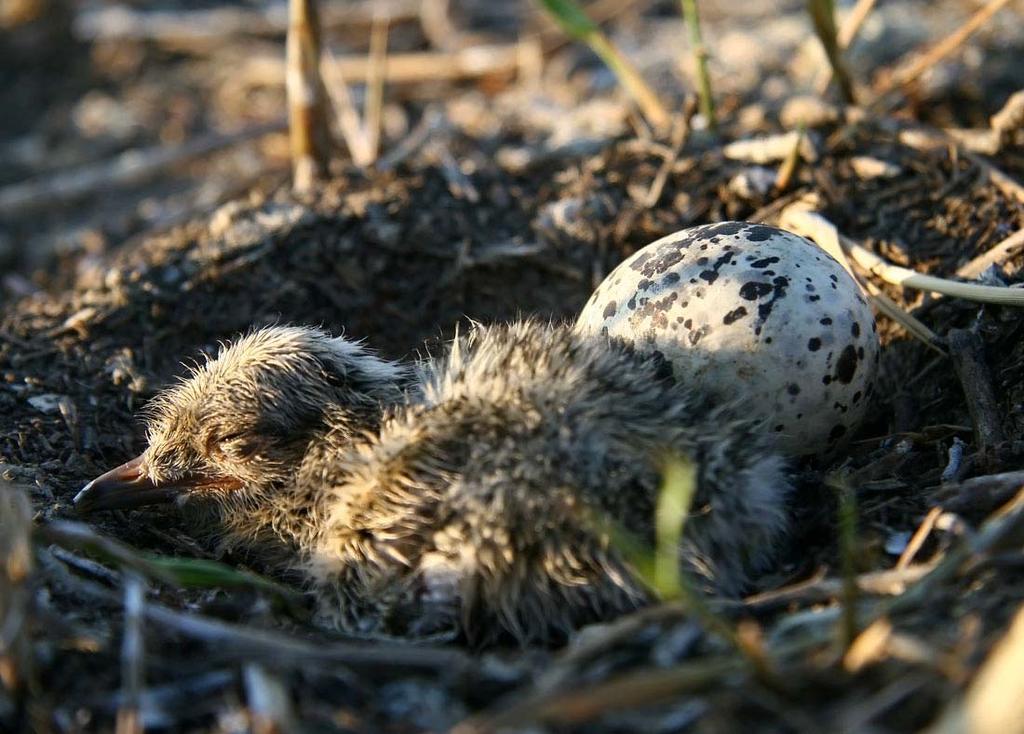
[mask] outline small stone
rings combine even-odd
[[[28,399],[28,403],[36,409],[45,414],[50,414],[55,413],[60,410],[61,402],[67,397],[62,395],[49,393],[30,397]]]
[[[803,124],[806,128],[815,128],[835,123],[839,119],[840,114],[837,108],[818,97],[806,95],[793,97],[787,100],[780,113],[780,122],[786,128],[796,128]]]
[[[869,156],[855,156],[850,159],[851,166],[856,175],[860,178],[866,180],[878,178],[892,178],[901,174],[903,170],[900,166],[880,159]]]

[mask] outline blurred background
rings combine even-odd
[[[287,176],[289,163],[284,66],[288,10],[286,0],[255,0],[235,2],[0,0],[0,299],[24,295],[51,282],[47,278],[68,255],[97,256],[143,232],[164,229],[209,212],[262,179]],[[572,42],[539,3],[520,0],[324,0],[320,6],[325,61],[324,82],[334,100],[344,91],[357,110],[366,104],[368,76],[376,74],[370,50],[374,29],[386,52],[376,150],[355,157],[360,164],[391,154],[419,128],[441,125],[474,139],[474,156],[530,156],[533,151],[636,133],[638,119],[614,73],[583,43]],[[718,120],[727,138],[793,129],[800,114],[838,115],[822,93],[831,71],[803,0],[703,1],[698,4]],[[899,113],[941,128],[982,128],[1024,81],[1024,31],[1020,2],[1011,2],[950,53],[929,67],[899,101]],[[597,0],[583,5],[615,46],[636,66],[668,111],[677,113],[696,88],[691,39],[676,0]],[[955,31],[987,3],[964,0],[878,0],[860,24],[844,58],[857,87],[875,90],[929,45]],[[864,2],[837,2],[839,25]],[[334,166],[351,165],[353,154],[342,145],[334,150]],[[692,126],[698,131],[708,123],[698,112]]]

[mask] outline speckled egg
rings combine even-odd
[[[858,285],[837,261],[811,241],[772,226],[739,222],[725,222],[682,230],[646,246],[616,268],[591,296],[575,327],[583,332],[621,338],[642,351],[662,353],[671,363],[678,381],[734,402],[745,415],[764,418],[766,428],[776,436],[780,450],[794,456],[834,450],[850,436],[866,412],[879,360],[879,342],[873,313]]]

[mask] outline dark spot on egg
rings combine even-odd
[[[710,328],[707,324],[698,329],[691,331],[689,338],[691,345],[695,345],[705,336],[710,332]]]
[[[661,283],[666,286],[674,284],[679,282],[680,278],[679,273],[674,272],[666,274],[666,275]]]
[[[780,258],[776,256],[766,257],[751,262],[750,267],[757,269],[763,269],[768,267],[768,266],[779,262]]]
[[[835,443],[845,435],[847,429],[844,425],[838,424],[831,429],[828,438],[829,443]]]
[[[616,314],[617,310],[617,305],[616,301],[610,301],[606,306],[603,313],[603,317],[607,319],[612,317]]]
[[[851,329],[851,333],[854,338],[860,337],[861,329],[859,323],[855,321],[852,324]]]
[[[856,372],[858,359],[856,350],[852,345],[848,345],[844,349],[837,360],[835,377],[841,384],[849,384]]]
[[[726,314],[723,318],[723,324],[730,325],[748,314],[746,307],[741,306]]]
[[[832,324],[833,323],[831,318],[827,317],[820,319],[819,323],[822,325],[826,325],[827,326]]]
[[[794,383],[790,383],[787,387],[787,391],[789,395],[794,396],[798,395],[801,391],[799,385]]]
[[[744,234],[749,241],[756,242],[761,242],[769,240],[781,234],[781,230],[768,226],[759,224],[749,225]]]
[[[815,337],[808,340],[808,349],[813,352],[814,351],[818,351],[821,347],[822,344],[820,338]]]
[[[749,226],[746,222],[723,222],[705,226],[700,234],[705,237],[711,237],[727,235],[735,235],[739,233]],[[772,228],[767,228],[770,233]],[[768,240],[768,237],[763,238]],[[772,236],[773,233],[768,236]]]
[[[770,284],[756,281],[751,281],[744,284],[740,287],[739,295],[746,300],[754,301],[771,292],[773,288]]]

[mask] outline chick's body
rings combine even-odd
[[[381,623],[392,632],[458,629],[474,640],[507,633],[523,641],[559,637],[581,624],[612,617],[647,601],[647,592],[609,540],[608,521],[650,541],[661,458],[668,451],[696,462],[698,488],[680,559],[714,591],[736,595],[771,556],[785,530],[784,502],[788,488],[781,461],[765,449],[759,435],[742,423],[731,422],[674,383],[665,365],[604,340],[579,336],[567,328],[526,322],[507,326],[479,327],[455,342],[445,358],[424,364],[417,395],[383,422],[379,435],[343,455],[345,479],[327,488],[326,519],[307,566],[322,596],[324,618],[343,629]]]

